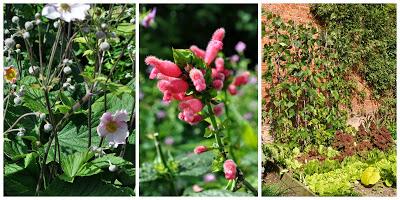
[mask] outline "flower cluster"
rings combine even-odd
[[[232,95],[237,95],[237,87],[248,83],[250,72],[244,72],[234,78],[231,78],[233,71],[226,66],[224,58],[218,56],[219,52],[223,49],[223,40],[225,36],[225,32],[224,28],[219,28],[213,34],[205,50],[200,49],[197,45],[192,45],[189,50],[181,50],[180,54],[184,54],[183,59],[187,59],[182,62],[174,56],[175,62],[159,59],[153,56],[148,56],[144,62],[152,68],[149,77],[151,79],[158,79],[157,87],[163,94],[163,101],[168,103],[174,100],[180,101],[179,106],[180,111],[178,118],[192,125],[196,124],[204,119],[200,113],[204,107],[204,103],[210,102],[210,98],[211,90],[220,91],[225,89]],[[214,115],[220,116],[222,112],[222,108],[224,104],[219,104],[213,108]],[[244,51],[245,48],[242,43],[239,51]]]

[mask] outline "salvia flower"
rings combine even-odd
[[[161,73],[167,76],[174,77],[179,77],[182,73],[181,69],[174,63],[170,61],[165,60],[161,60],[153,56],[149,56],[145,59],[145,63],[154,67]]]
[[[223,46],[222,40],[223,40],[225,34],[225,30],[222,28],[218,28],[214,33],[210,42],[209,42],[205,52],[204,61],[207,65],[210,65],[211,63],[216,57],[219,51],[222,50]]]
[[[205,53],[206,52],[195,45],[192,45],[190,48],[191,51],[198,57],[202,59],[204,59]]]
[[[225,176],[226,179],[228,180],[232,180],[236,178],[236,171],[237,171],[236,169],[237,167],[234,161],[230,159],[229,159],[225,161],[223,165]]]
[[[206,85],[204,77],[202,72],[199,70],[195,68],[192,68],[190,71],[189,75],[197,91],[202,91],[206,89]]]
[[[146,28],[148,28],[150,25],[154,23],[154,21],[156,14],[157,10],[155,6],[143,19],[141,24]]]
[[[235,50],[239,53],[243,53],[246,48],[246,44],[244,42],[240,41],[235,45]]]
[[[215,107],[214,105],[213,111],[216,116],[219,116],[223,113],[224,103],[221,103],[217,104]]]
[[[249,80],[250,73],[247,71],[245,72],[244,72],[236,77],[233,84],[236,86],[239,86],[247,84]]]
[[[178,118],[192,125],[196,124],[202,120],[203,119],[201,115],[197,114],[203,109],[203,105],[202,102],[198,99],[189,97],[189,98],[186,99],[181,101],[179,105],[179,108],[181,112],[178,114]]]
[[[101,137],[105,137],[107,141],[108,139],[109,144],[111,144],[115,147],[116,147],[120,144],[125,144],[125,140],[129,135],[127,122],[128,120],[128,114],[126,110],[119,110],[121,111],[117,111],[113,114],[109,112],[104,113],[100,119],[100,123],[97,128],[98,135]]]
[[[54,4],[48,4],[44,7],[42,11],[42,15],[50,19],[55,19],[59,18],[64,21],[69,22],[77,20],[84,20],[90,7],[90,5],[86,4],[75,3],[71,4],[63,3],[56,3],[58,4],[52,3]]]
[[[200,154],[205,152],[208,151],[208,148],[205,146],[200,145],[202,146],[198,146],[194,149],[194,153],[196,154]]]
[[[17,69],[13,66],[8,66],[10,67],[6,67],[4,72],[5,74],[4,73],[5,80],[9,83],[15,83],[18,77],[18,73]]]
[[[234,55],[233,55],[229,58],[231,63],[235,63],[239,61],[240,57],[236,54]]]

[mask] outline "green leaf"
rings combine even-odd
[[[173,53],[174,62],[179,66],[181,67],[185,67],[187,64],[191,63],[194,56],[192,52],[190,50],[186,49],[172,49]]]
[[[133,34],[135,29],[135,24],[129,23],[119,23],[117,29],[116,29],[118,34],[123,34],[121,35],[129,34]]]
[[[118,187],[112,184],[103,182],[100,177],[92,176],[90,177],[77,177],[74,183],[67,182],[57,179],[53,181],[41,195],[44,196],[134,196],[134,189],[127,187]]]
[[[25,157],[27,152],[27,148],[26,146],[21,139],[18,139],[14,141],[4,141],[4,154],[8,157],[13,160],[18,160]]]
[[[9,164],[5,165],[4,170],[4,185],[7,187],[4,187],[4,194],[7,196],[31,196],[35,195],[35,189],[38,177],[37,178],[37,174],[33,174],[33,173],[14,163],[15,164]]]
[[[180,171],[177,176],[200,176],[210,171],[210,167],[212,163],[213,159],[213,155],[212,152],[204,152],[206,153],[198,154],[192,154],[188,156],[184,156],[180,158],[178,158],[178,162],[180,165]]]
[[[74,154],[63,157],[62,156],[61,166],[64,172],[64,174],[60,175],[60,178],[64,180],[69,182],[73,182],[75,176],[88,176],[101,172],[100,168],[94,167],[86,167],[87,162],[94,156],[94,153],[86,151],[87,152],[78,152]]]

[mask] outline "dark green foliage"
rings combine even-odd
[[[312,12],[326,30],[328,41],[332,44],[339,54],[339,60],[350,69],[355,69],[360,72],[367,81],[375,90],[376,94],[383,95],[388,93],[394,95],[396,86],[396,4],[317,4],[312,7]]]

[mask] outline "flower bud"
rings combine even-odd
[[[33,29],[34,26],[32,22],[30,21],[25,22],[25,26],[24,24],[26,30],[28,31]]]
[[[110,172],[116,172],[118,169],[119,168],[115,165],[112,164],[108,166],[110,167],[108,168]]]
[[[101,52],[102,51],[106,51],[110,49],[110,46],[108,42],[102,42],[100,45]]]
[[[53,127],[50,123],[46,123],[44,126],[44,131],[48,133],[48,132],[52,131]]]
[[[208,151],[207,147],[205,146],[198,146],[194,149],[194,153],[196,154],[200,154],[205,152]]]
[[[212,84],[214,89],[215,88],[217,90],[221,90],[223,88],[223,84],[224,85],[222,80],[218,79],[215,80],[214,79]]]
[[[70,83],[66,82],[64,83],[63,84],[63,88],[66,88],[70,86]]]
[[[67,75],[71,74],[72,70],[69,66],[67,66],[63,68],[63,72]]]
[[[236,165],[233,160],[229,159],[230,160],[226,160],[223,165],[225,176],[226,179],[228,180],[232,180],[236,178],[236,174],[237,168],[236,170]]]
[[[100,31],[96,32],[96,38],[98,39],[102,39],[106,37],[106,35],[103,31]]]
[[[17,134],[18,137],[23,137],[24,136],[24,132],[19,131]]]
[[[12,18],[12,22],[16,24],[19,22],[19,17],[17,16],[13,16]]]
[[[41,20],[40,19],[36,19],[35,22],[36,25],[40,25],[41,24]]]
[[[235,85],[231,84],[230,86],[229,84],[228,91],[231,95],[236,95],[237,93],[237,89]]]
[[[189,75],[194,85],[196,90],[200,92],[206,89],[206,85],[204,77],[202,72],[199,70],[195,68],[192,68],[190,71]]]
[[[15,42],[13,38],[7,38],[8,39],[5,39],[4,43],[6,44],[4,45],[10,49],[13,49],[15,45]]]
[[[11,87],[13,89],[14,89],[18,86],[16,84],[12,84]]]
[[[12,59],[9,55],[7,58],[6,56],[6,61],[9,62],[11,62]]]
[[[191,51],[198,57],[204,59],[205,53],[205,51],[199,48],[195,45],[192,45],[190,48]]]
[[[39,19],[41,16],[41,14],[40,13],[36,13],[35,15],[35,19]]]
[[[20,49],[16,49],[15,51],[17,54],[21,53],[21,50]]]
[[[68,88],[69,93],[70,92],[74,92],[76,88],[75,87],[74,85],[70,85]]]
[[[55,28],[58,28],[59,26],[59,21],[55,21],[53,24],[54,29]]]
[[[107,29],[108,27],[106,23],[102,23],[101,26],[102,29]]]
[[[14,101],[14,104],[17,105],[21,105],[22,101],[22,98],[20,96],[16,96],[13,101]]]
[[[39,116],[40,120],[43,120],[41,121],[45,120],[46,116],[46,114],[44,113],[40,113]]]
[[[18,95],[19,96],[21,97],[24,96],[25,92],[25,88],[24,90],[25,86],[23,85],[19,88]]]
[[[71,78],[67,78],[66,81],[66,83],[69,83],[73,80]]]
[[[30,33],[28,32],[24,32],[23,35],[24,40],[25,39],[29,39],[30,37]]]
[[[28,70],[29,74],[33,75],[37,75],[39,72],[39,67],[35,66],[30,66]]]
[[[21,46],[20,44],[16,44],[15,46],[18,50],[19,48],[20,50]]]
[[[5,29],[4,32],[4,34],[9,34],[10,33],[9,29]]]

